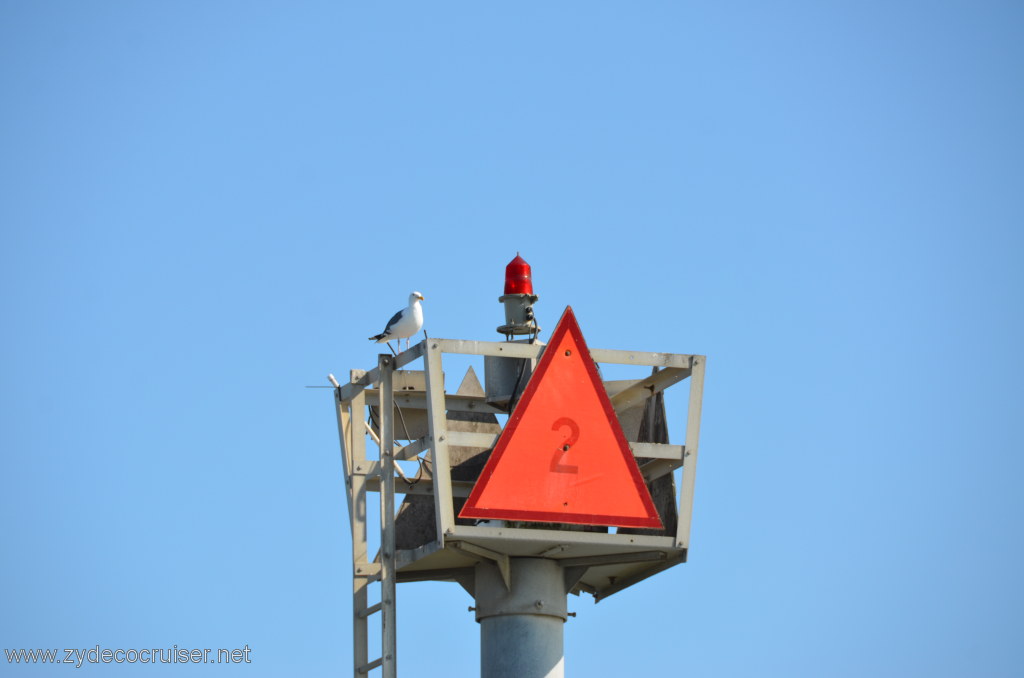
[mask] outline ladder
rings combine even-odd
[[[352,534],[353,598],[353,678],[363,678],[376,668],[382,668],[382,678],[397,678],[395,513],[394,426],[391,417],[382,417],[380,432],[380,460],[368,460],[366,454],[366,431],[372,432],[365,421],[366,399],[362,390],[348,403],[342,403],[339,387],[335,396],[346,483],[346,490]],[[379,478],[380,494],[380,556],[373,561],[369,560],[366,518],[369,478]],[[394,395],[393,381],[394,365],[392,355],[379,355],[378,370],[380,377],[381,412],[391,412]],[[369,656],[369,627],[371,618],[379,613],[381,626],[381,657],[371,660]],[[379,603],[369,604],[370,586],[379,583]],[[363,378],[366,372],[352,369],[349,380],[353,383]]]

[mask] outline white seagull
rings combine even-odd
[[[387,343],[394,354],[394,350],[390,345],[390,340],[397,339],[401,350],[401,339],[406,339],[406,348],[409,349],[409,338],[419,332],[423,324],[423,314],[420,302],[426,298],[420,292],[414,291],[409,296],[409,303],[407,307],[397,312],[388,322],[382,333],[368,338],[379,343]]]

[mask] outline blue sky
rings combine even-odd
[[[520,250],[533,267],[540,323],[549,329],[571,303],[591,347],[707,354],[708,368],[690,562],[599,604],[572,598],[566,634],[568,676],[685,672],[695,676],[1011,676],[1019,673],[1024,586],[1021,582],[1021,445],[1024,258],[1024,6],[1011,2],[560,3],[545,5],[457,3],[143,2],[0,2],[0,283],[2,290],[0,647],[252,647],[252,664],[211,669],[254,676],[344,675],[350,660],[349,536],[330,391],[303,388],[375,364],[376,347],[367,341],[414,288],[424,292],[431,336],[497,340],[503,267]],[[399,587],[400,670],[407,676],[473,676],[478,667],[478,630],[465,593],[452,584],[412,584]],[[85,666],[81,672],[135,674],[137,666]],[[152,672],[210,672],[200,667],[146,666]],[[5,676],[52,672],[4,665]]]

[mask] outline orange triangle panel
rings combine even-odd
[[[567,307],[543,352],[538,365],[459,516],[465,518],[549,522],[626,527],[662,528],[661,522],[595,366],[571,307]]]

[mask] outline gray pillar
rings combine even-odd
[[[540,558],[511,558],[510,563],[511,591],[507,588],[498,567],[492,563],[479,563],[475,571],[476,617],[481,627],[481,678],[564,678],[563,627],[568,614],[563,570],[554,561]]]

